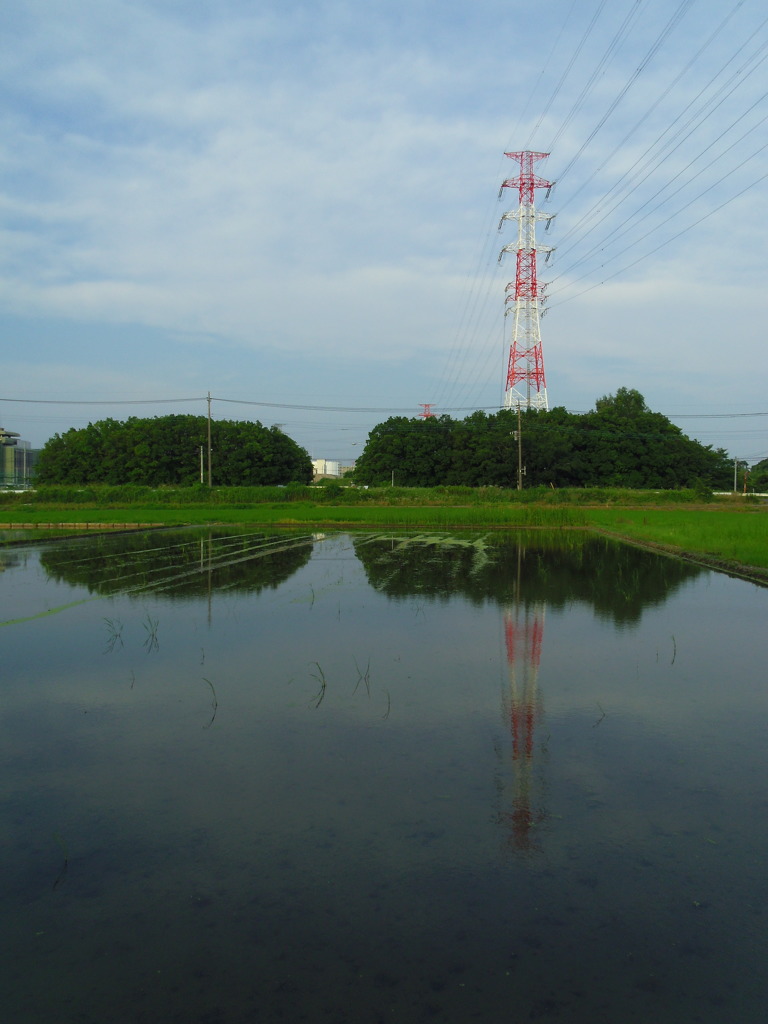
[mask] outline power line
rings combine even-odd
[[[339,412],[352,413],[392,413],[405,415],[410,413],[416,419],[419,415],[413,406],[402,408],[392,407],[326,406],[303,404],[290,404],[247,399],[230,398],[212,395],[210,401],[260,407],[335,413]],[[88,400],[37,399],[0,396],[0,402],[11,402],[21,404],[75,405],[139,405],[166,404],[198,401],[205,402],[209,399],[207,395],[202,395],[195,398],[149,399],[115,400],[109,399]],[[754,412],[722,413],[687,413],[681,414],[663,413],[668,419],[724,419],[768,417],[768,410]],[[503,405],[475,406],[456,406],[442,406],[446,412],[502,411]],[[589,410],[566,410],[573,415],[585,415]]]
[[[554,89],[538,118],[522,149],[528,149],[531,145],[532,141],[544,118],[549,111],[553,103],[559,94],[567,78],[590,36],[608,0],[601,0],[581,38]],[[573,107],[569,117],[561,128],[561,132],[577,108]],[[591,85],[597,75],[596,71],[588,84]],[[635,0],[635,7],[639,4],[641,0]]]
[[[745,12],[737,21],[736,16],[749,9],[744,0],[737,0],[726,13],[720,15],[715,30],[709,28],[699,44],[674,64],[676,71],[638,116],[631,131],[624,132],[621,143],[612,147],[609,156],[600,160],[598,168],[572,192],[559,197],[558,207],[561,221],[563,211],[631,140],[655,112],[665,119],[650,143],[643,147],[643,155],[633,163],[567,232],[570,266],[553,280],[558,280],[589,263],[601,249],[615,249],[620,237],[629,235],[622,250],[610,258],[614,265],[619,256],[636,252],[643,242],[689,208],[696,200],[681,203],[674,198],[705,172],[693,170],[719,142],[753,111],[765,103],[766,95],[749,96],[731,116],[718,113],[726,102],[735,103],[765,62],[767,44],[761,37],[768,21],[761,10],[759,18],[750,18],[755,24],[747,25]],[[474,392],[475,386],[496,356],[496,325],[501,321],[500,306],[491,301],[484,317],[481,311],[461,336],[461,345],[443,379],[441,397],[465,398]],[[581,137],[587,141],[574,147],[577,155],[565,162],[564,171],[557,175],[560,189],[564,177],[583,154],[642,73],[647,73],[652,63],[660,70],[658,56],[670,36],[691,13],[691,0],[681,0],[666,18],[662,29],[634,64],[634,70],[606,106],[605,112],[593,128]],[[597,75],[603,74],[617,47],[629,53],[630,45],[648,25],[648,16],[640,14],[640,4],[638,0],[623,14],[621,23],[595,61],[577,100],[572,103],[553,138],[559,139],[581,108],[582,97],[586,98]],[[639,189],[690,138],[714,123],[715,116],[720,117],[714,140],[693,148],[695,153],[682,170],[676,170],[647,199]],[[566,297],[563,292],[574,288],[578,282],[562,283],[549,310],[575,298],[624,273],[678,239],[718,210],[713,209],[664,241],[579,292]],[[566,68],[568,80],[588,57],[585,41],[594,30],[596,17],[603,14],[604,5],[600,2],[590,15],[586,32],[582,29],[575,41],[576,49],[560,56],[559,67]],[[639,205],[630,215],[620,220],[601,242],[593,242],[584,253],[583,241],[603,220],[611,224],[616,208],[633,196],[639,196]],[[554,109],[555,101],[565,95],[565,77],[558,74],[556,82],[548,92],[541,113],[530,120],[535,127],[528,140]],[[737,141],[726,145],[714,158],[707,157],[707,170],[761,127],[766,119],[761,116]],[[682,78],[698,63],[707,73],[704,87],[683,88]],[[653,213],[674,202],[679,205],[647,232],[633,231]],[[717,206],[719,211],[762,182],[765,176],[761,175]],[[695,199],[700,200],[716,186],[706,183]],[[761,145],[740,166],[760,158]],[[541,92],[542,73],[532,92]],[[578,280],[588,278],[599,271],[586,271]],[[602,215],[595,221],[594,213],[602,210]],[[475,290],[475,299],[483,292],[481,288]],[[697,38],[692,30],[685,38]],[[492,278],[486,291],[495,286]],[[717,178],[720,185],[727,174]],[[678,96],[684,101],[677,108]],[[701,61],[707,53],[706,67]],[[674,181],[681,183],[672,191]]]
[[[579,159],[585,150],[616,109],[621,101],[638,78],[645,70],[668,36],[682,19],[693,0],[681,0],[680,4],[652,45],[638,66],[630,76],[623,87],[610,103],[608,108],[574,156],[566,166],[559,176],[560,182],[567,175]]]
[[[92,400],[36,399],[0,397],[0,402],[19,402],[29,404],[87,405],[129,405],[182,403],[186,402],[205,401],[208,396],[195,396],[187,398],[160,398],[131,400],[105,399]]]
[[[743,5],[746,0],[740,0],[730,11],[695,54],[656,99],[630,130],[593,173],[587,177],[571,196],[566,201],[566,206],[573,201],[605,166],[616,156],[653,112],[670,93],[706,50],[719,36],[728,22]],[[612,192],[629,172],[625,173],[613,187]],[[594,204],[590,211],[590,215],[598,209],[599,204]],[[573,233],[576,228],[571,228],[566,237]],[[696,98],[704,92],[702,88]],[[723,69],[717,73],[719,75]]]
[[[743,195],[760,182],[768,178],[768,171],[739,192],[692,223],[651,250],[607,277],[573,296],[561,300],[549,308],[560,306],[575,299],[625,272],[676,240]],[[697,199],[721,182],[716,182],[697,197]],[[616,255],[622,255],[634,246],[630,245]],[[768,147],[767,143],[756,152]],[[678,213],[692,204],[688,203]],[[577,282],[575,281],[566,287],[571,287]],[[652,231],[641,237],[646,238]],[[587,274],[576,280],[582,280]]]
[[[646,148],[645,152],[621,178],[560,239],[560,250],[565,241],[574,236],[577,241],[566,248],[570,251],[590,234],[620,206],[625,202],[681,147],[719,108],[768,58],[764,52],[768,46],[768,41],[764,41],[746,60],[723,86],[699,108],[679,131],[667,141],[664,155],[649,156],[660,144],[663,138],[680,118],[682,113]],[[678,178],[742,120],[760,103],[766,99],[764,93],[722,131],[681,170],[665,183],[655,194],[617,226],[623,229],[654,198],[662,193]],[[742,141],[763,123],[765,117],[750,128],[738,141]],[[610,207],[597,219],[593,219],[593,214],[599,213],[614,192]],[[600,243],[584,256],[577,258],[575,265],[585,260]],[[738,143],[733,143],[714,159],[719,159]],[[689,109],[705,91],[706,86],[685,109]],[[687,180],[687,185],[704,171],[703,170]],[[724,67],[710,81],[709,86],[718,78]],[[756,61],[750,69],[744,74],[749,64]],[[767,22],[767,18],[758,29],[762,29]],[[622,189],[618,190],[623,181],[627,182]],[[584,225],[590,225],[587,230],[581,230]],[[637,173],[632,176],[632,172],[639,167]],[[734,82],[730,91],[725,91]],[[645,163],[639,166],[646,156]],[[668,196],[665,203],[673,196]],[[638,181],[638,175],[643,175]]]

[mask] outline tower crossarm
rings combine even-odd
[[[550,155],[549,153],[532,151],[513,151],[507,152],[505,151],[504,155],[509,158],[517,161],[524,168],[528,163],[532,167],[533,163],[546,158]]]
[[[555,251],[556,247],[537,244],[520,251],[517,243],[511,243],[501,248],[497,262],[501,263],[504,255],[508,253],[517,253],[521,251],[528,252],[544,253],[548,255]]]
[[[513,220],[520,221],[521,216],[527,216],[532,217],[537,221],[546,221],[545,230],[549,229],[551,222],[556,216],[556,214],[533,210],[523,210],[519,207],[505,212],[499,220],[498,230],[501,231],[504,221],[509,220]]]
[[[521,175],[514,178],[507,179],[502,182],[499,193],[499,199],[503,194],[503,188],[516,188],[522,191],[524,189],[545,188],[549,190],[553,187],[553,183],[536,175]]]

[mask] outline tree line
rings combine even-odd
[[[768,491],[768,458],[765,458],[754,465],[749,472],[748,477],[748,482],[750,490],[762,492]]]
[[[204,479],[207,480],[208,421],[203,415],[169,415],[150,418],[131,417],[125,421],[106,419],[54,435],[41,449],[34,479],[38,484],[140,484],[152,486],[173,485],[191,485],[201,480],[201,451]],[[266,486],[293,482],[308,483],[312,480],[312,464],[308,453],[277,427],[264,427],[260,422],[211,420],[211,441],[212,483],[223,486]]]
[[[524,486],[600,486],[665,489],[701,486],[715,490],[731,490],[734,466],[727,452],[690,439],[663,415],[650,410],[638,390],[623,388],[596,401],[594,410],[584,414],[570,413],[562,406],[549,410],[503,410],[490,414],[478,410],[460,421],[445,415],[424,418],[392,417],[374,428],[355,467],[354,481],[364,485],[383,485],[393,481],[400,486],[462,485],[516,487],[519,457],[522,463]]]

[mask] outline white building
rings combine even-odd
[[[314,478],[323,477],[341,477],[341,467],[338,460],[312,459]]]

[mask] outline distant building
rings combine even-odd
[[[325,477],[337,477],[341,476],[341,469],[339,461],[335,460],[317,459],[312,460],[314,479]]]
[[[20,439],[18,434],[0,427],[0,489],[11,489],[15,490],[26,489],[30,487],[39,452],[31,447],[30,442]]]

